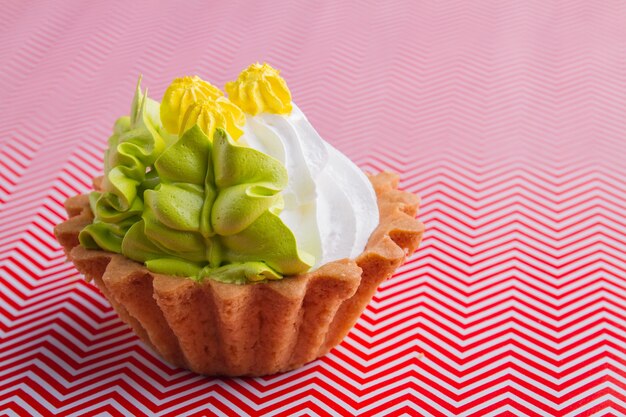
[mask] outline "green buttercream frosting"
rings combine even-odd
[[[314,262],[313,256],[299,250],[294,235],[279,217],[283,204],[281,192],[287,185],[287,170],[279,161],[257,150],[236,144],[223,129],[217,129],[212,142],[198,126],[192,127],[179,138],[166,132],[160,121],[159,103],[142,94],[138,84],[130,117],[122,117],[116,123],[105,156],[105,173],[101,192],[93,192],[89,200],[96,219],[79,234],[80,243],[86,248],[112,251],[144,264],[153,272],[201,279],[207,277],[223,282],[244,283],[280,278],[307,271]]]

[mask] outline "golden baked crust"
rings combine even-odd
[[[390,172],[369,176],[376,192],[380,214],[379,225],[370,237],[365,250],[355,261],[346,259],[328,263],[313,272],[275,281],[245,285],[227,284],[208,279],[199,282],[189,279],[152,273],[141,264],[130,260],[119,254],[82,248],[78,242],[78,232],[93,220],[86,194],[72,197],[64,203],[70,219],[55,227],[55,235],[76,267],[89,281],[93,280],[123,320],[128,323],[142,340],[171,364],[209,375],[244,376],[261,376],[294,369],[325,354],[343,339],[368,304],[381,282],[388,278],[419,245],[424,229],[423,224],[415,219],[419,203],[418,197],[410,193],[397,190],[398,177]],[[99,178],[93,182],[99,189]]]

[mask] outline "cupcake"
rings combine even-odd
[[[381,283],[390,276],[419,245],[424,226],[415,219],[419,200],[414,194],[397,190],[398,177],[390,172],[367,176],[339,151],[323,140],[291,98],[291,93],[278,71],[266,64],[253,64],[225,86],[225,92],[196,76],[175,79],[167,89],[160,103],[149,98],[138,83],[129,115],[117,120],[104,157],[104,175],[94,179],[94,192],[69,198],[65,204],[69,219],[55,227],[55,235],[76,268],[104,294],[119,315],[143,341],[169,363],[206,375],[259,376],[292,370],[323,355],[339,343],[354,324]]]

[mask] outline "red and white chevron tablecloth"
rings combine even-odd
[[[626,415],[626,7],[624,1],[475,1],[338,2],[253,1],[170,3],[3,0],[0,9],[0,415],[330,415],[595,416]],[[281,68],[297,102],[325,138],[367,171],[394,170],[402,175],[402,188],[421,194],[426,235],[419,251],[383,286],[346,340],[326,357],[294,372],[260,379],[218,379],[199,376],[164,365],[118,319],[102,295],[68,264],[51,231],[65,216],[62,203],[69,196],[89,190],[91,178],[102,171],[102,154],[115,118],[127,112],[138,73],[157,99],[174,76],[197,73],[221,86],[256,59]]]

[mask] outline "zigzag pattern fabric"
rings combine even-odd
[[[531,1],[361,2],[320,0],[313,2],[194,2],[156,6],[130,2],[28,2],[7,0],[1,6],[0,51],[0,415],[329,415],[593,416],[626,415],[626,202],[626,7],[622,1]],[[426,232],[420,250],[382,287],[349,336],[327,356],[296,371],[260,379],[210,379],[169,367],[136,339],[93,285],[87,284],[66,259],[51,230],[64,219],[63,200],[90,189],[91,178],[101,173],[103,152],[115,118],[126,113],[138,73],[157,99],[173,77],[196,73],[220,86],[257,59],[281,69],[295,100],[323,136],[367,171],[394,170],[402,176],[401,188],[420,194]]]

